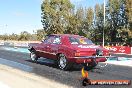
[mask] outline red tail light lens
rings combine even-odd
[[[80,56],[80,54],[81,53],[77,52],[76,51],[75,56]]]

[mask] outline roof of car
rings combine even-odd
[[[52,35],[63,36],[68,36],[75,37],[80,35],[68,34],[50,34]]]

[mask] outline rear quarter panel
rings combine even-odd
[[[61,38],[62,44],[59,45],[58,49],[58,53],[63,53],[67,58],[75,56],[74,55],[74,51],[76,51],[72,48],[70,43],[68,39],[70,39],[66,36],[63,36],[61,37],[62,39]],[[69,59],[68,58],[68,60],[69,60]]]

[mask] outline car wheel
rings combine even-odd
[[[96,67],[98,63],[97,63],[95,59],[93,59],[91,63],[84,64],[85,68],[85,70],[91,70],[95,67]]]
[[[62,70],[68,70],[69,69],[71,65],[68,61],[65,55],[63,54],[59,54],[58,59],[58,67]]]
[[[38,58],[36,54],[34,54],[36,53],[32,51],[30,54],[30,57],[33,62],[37,62]]]

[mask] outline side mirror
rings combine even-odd
[[[41,40],[42,44],[45,40],[43,40],[45,39]]]

